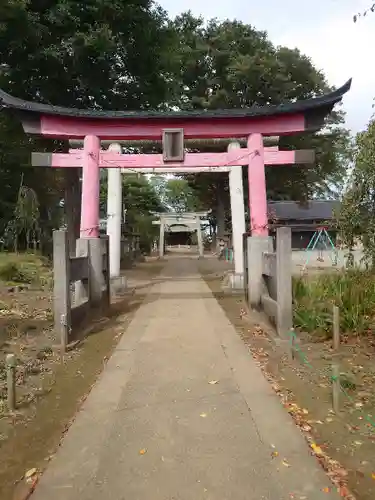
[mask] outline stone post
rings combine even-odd
[[[277,316],[277,331],[281,338],[287,338],[287,335],[293,326],[292,290],[292,255],[291,232],[291,228],[283,227],[277,229],[276,236],[276,266],[277,274],[276,278],[277,296],[277,305],[278,309]]]
[[[233,288],[243,288],[244,284],[244,278],[243,280],[244,270],[243,241],[243,235],[246,231],[245,224],[245,213],[243,187],[242,167],[237,166],[235,167],[231,167],[229,174],[229,183],[231,210],[232,230],[232,241],[234,256],[234,263],[235,273],[233,277],[232,284]],[[228,145],[228,151],[237,150],[240,156],[241,150],[239,142],[234,142]]]
[[[248,277],[248,298],[249,306],[253,308],[259,308],[264,285],[263,278],[263,252],[268,252],[272,251],[272,238],[267,236],[252,236],[247,238]]]
[[[85,285],[82,281],[75,282],[74,291],[74,299],[76,306],[84,302],[89,299],[90,295],[89,289],[90,285],[90,281],[89,279]],[[89,238],[81,238],[76,241],[76,257],[89,257]]]
[[[122,208],[122,177],[120,168],[108,168],[107,210],[107,234],[109,238],[109,270],[111,278],[116,278],[120,276],[121,248],[121,230]],[[109,151],[116,154],[121,154],[121,145],[117,143],[109,145]]]
[[[16,408],[16,358],[14,354],[6,354],[6,360],[5,365],[6,363],[7,383],[7,403],[8,411],[14,411]]]

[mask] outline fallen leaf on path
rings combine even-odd
[[[25,477],[26,480],[30,479],[33,476],[37,473],[37,469],[35,468],[31,468],[33,469],[30,469],[26,472],[24,477]]]
[[[326,487],[321,490],[325,493],[330,493],[331,489],[328,487]]]
[[[201,412],[200,417],[205,418],[207,417],[207,414],[206,413],[202,413]]]
[[[287,467],[290,467],[290,464],[284,459],[282,462],[283,465]]]
[[[147,450],[145,449],[141,449],[139,452],[140,455],[142,455],[146,454]]]
[[[311,446],[312,449],[316,455],[321,455],[323,454],[322,450],[319,446],[314,443],[312,443]]]
[[[333,418],[329,417],[327,419],[326,417],[326,422],[329,423],[333,422]]]
[[[281,390],[280,386],[276,383],[273,383],[272,386],[273,390],[277,393],[279,393]]]
[[[373,474],[371,475],[372,479],[374,479],[375,481],[375,473],[371,473]]]
[[[271,457],[274,458],[278,456],[280,454],[276,451],[274,451],[271,453]]]
[[[209,383],[210,385],[214,385],[218,383],[218,381],[216,380],[211,380]]]
[[[345,486],[340,486],[338,491],[341,497],[346,498],[350,493],[347,487]]]

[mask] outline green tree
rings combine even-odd
[[[164,206],[157,192],[151,182],[144,175],[130,174],[123,176],[123,182],[122,201],[123,207],[126,211],[125,220],[125,228],[128,233],[139,233],[141,238],[141,244],[143,249],[149,249],[153,239],[155,238],[159,231],[158,227],[151,223],[155,218],[152,214],[156,212],[160,212],[164,211]],[[100,202],[101,214],[105,219],[107,211],[107,175],[105,171],[102,176],[100,195]]]
[[[341,205],[341,209],[338,215],[338,224],[343,242],[351,251],[357,239],[363,244],[365,261],[371,266],[375,267],[375,120],[373,119],[368,126],[367,130],[358,134],[356,138],[354,167],[345,193]]]
[[[353,16],[353,21],[356,22],[361,17],[365,17],[368,13],[373,12],[371,13],[375,12],[375,3],[371,3],[368,8],[361,12],[360,12]]]
[[[168,94],[169,84],[165,69],[168,60],[166,56],[169,45],[170,31],[165,12],[151,0],[87,0],[84,4],[75,0],[3,0],[0,4],[0,87],[6,91],[21,98],[62,106],[133,110],[163,107]],[[70,227],[79,225],[79,169],[67,169],[63,175],[50,169],[30,169],[30,154],[32,150],[66,150],[68,145],[64,143],[26,138],[18,123],[1,113],[0,118],[0,158],[1,164],[0,181],[0,220],[6,224],[13,213],[13,204],[17,197],[21,170],[25,175],[25,184],[35,190],[40,203],[41,226],[51,226],[50,207],[56,207],[65,191],[65,208]]]
[[[180,178],[175,178],[171,179],[168,179],[165,186],[165,199],[164,203],[175,212],[186,212],[198,210],[200,204],[197,195],[186,179]]]
[[[176,31],[176,46],[174,51],[175,77],[175,98],[174,105],[184,109],[205,109],[250,107],[256,105],[280,104],[287,101],[310,98],[331,90],[323,74],[314,67],[310,59],[295,49],[274,46],[265,33],[241,22],[212,20],[207,23],[188,12],[176,18],[173,24]],[[331,194],[342,183],[350,156],[348,149],[349,134],[342,126],[344,114],[336,111],[327,120],[324,134],[285,137],[280,140],[280,148],[313,148],[316,152],[316,163],[313,168],[299,167],[269,168],[266,173],[269,199],[288,199],[303,200],[312,196]],[[224,229],[229,209],[228,180],[221,174],[204,174],[189,178],[189,183],[198,190],[198,184],[203,185],[201,202],[213,208],[221,233]],[[220,151],[222,147],[215,145],[210,147],[210,151]]]

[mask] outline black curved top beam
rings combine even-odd
[[[302,113],[314,115],[316,111],[320,115],[319,111],[328,114],[332,109],[350,89],[352,80],[350,79],[343,86],[332,92],[318,97],[277,105],[253,106],[248,108],[234,109],[208,110],[178,111],[165,112],[157,111],[112,111],[71,108],[50,105],[27,101],[12,96],[1,90],[0,91],[0,106],[7,109],[25,113],[31,113],[34,115],[50,115],[94,119],[119,119],[123,120],[135,118],[139,120],[156,119],[198,119],[263,117],[287,114],[293,114]]]

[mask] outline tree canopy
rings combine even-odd
[[[371,3],[368,8],[361,12],[360,12],[353,16],[353,21],[356,22],[361,17],[365,17],[368,13],[372,12],[371,13],[375,12],[375,3]]]
[[[238,21],[203,20],[187,12],[172,20],[153,0],[90,0],[83,4],[73,0],[3,0],[0,5],[0,87],[18,97],[58,105],[99,109],[201,109],[234,108],[278,103],[315,96],[330,90],[324,75],[316,69],[310,60],[296,49],[274,46],[265,32]],[[64,173],[30,166],[31,150],[67,150],[67,143],[25,137],[19,123],[4,113],[0,113],[0,233],[13,217],[21,179],[25,185],[34,191],[39,203],[40,226],[48,234],[59,222],[61,197],[65,194],[65,211],[68,220],[79,220],[79,169],[68,169]],[[305,199],[309,196],[324,196],[342,183],[348,159],[348,133],[342,126],[344,113],[337,111],[329,118],[324,134],[282,138],[279,146],[289,148],[315,148],[318,161],[313,168],[298,167],[267,169],[268,197],[273,198]],[[227,178],[221,174],[203,174],[187,178],[188,182],[179,180],[168,184],[169,200],[175,210],[185,207],[213,208],[213,222],[223,228],[229,205]],[[137,183],[137,189],[144,190],[144,186]]]
[[[177,17],[173,22],[176,44],[174,51],[175,57],[175,105],[187,109],[241,108],[256,105],[279,104],[287,101],[311,98],[331,90],[322,72],[316,69],[310,59],[295,49],[275,47],[264,32],[238,21],[222,21],[212,20],[206,23],[202,18],[196,18],[189,12]],[[283,199],[304,200],[313,196],[330,196],[343,182],[350,157],[350,133],[343,128],[344,114],[339,109],[328,118],[324,133],[280,138],[280,147],[288,149],[295,148],[314,149],[316,153],[316,162],[313,168],[302,166],[267,168],[267,190],[269,199]],[[200,174],[188,177],[190,183],[200,194],[201,203],[214,207],[221,231],[225,231],[224,214],[229,212],[228,180],[221,174]]]
[[[12,94],[22,98],[63,106],[115,109],[143,109],[164,107],[167,98],[169,84],[164,71],[170,34],[166,13],[151,0],[90,0],[83,4],[74,0],[3,0],[0,4],[0,87]],[[50,229],[54,209],[58,204],[65,190],[66,195],[65,204],[68,220],[76,226],[79,221],[79,169],[71,169],[62,173],[40,168],[34,169],[30,167],[31,150],[67,150],[67,143],[37,140],[25,137],[20,125],[5,114],[0,113],[0,185],[9,188],[1,190],[0,219],[5,224],[12,216],[22,171],[25,185],[34,189],[40,202],[41,227]],[[59,224],[56,219],[51,225]]]
[[[341,204],[341,208],[338,218],[338,223],[343,243],[351,250],[358,239],[363,244],[365,259],[373,268],[375,265],[375,119],[372,119],[365,131],[357,134],[355,145],[354,167],[349,180],[348,185]]]

